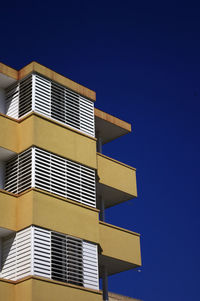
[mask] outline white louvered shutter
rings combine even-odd
[[[2,266],[1,277],[6,279],[15,280],[16,280],[32,274],[31,273],[31,227],[28,228],[23,230],[7,238],[4,238],[2,244]]]
[[[96,208],[96,192],[95,175],[95,171],[92,169],[79,164],[43,150],[35,147],[35,187],[49,191],[49,192],[57,194],[70,199]]]
[[[10,192],[15,193],[20,193],[30,188],[31,188],[32,168],[32,148],[31,148],[16,156],[7,162],[6,162],[5,183],[4,189]]]
[[[95,289],[99,289],[99,283],[98,264],[98,254],[97,245],[84,241],[83,242],[83,271],[84,277],[83,275],[84,281],[84,287]]]
[[[33,147],[18,155],[13,158],[6,163],[5,184],[4,189],[13,193],[20,193],[32,187],[34,187],[48,191],[92,207],[96,207],[96,192],[95,171],[92,169],[64,158],[38,148]]]
[[[34,74],[35,91],[34,100],[34,111],[44,115],[48,117],[51,117],[51,82],[48,80],[38,75]]]
[[[32,111],[32,74],[21,81],[19,83],[19,107],[18,118],[20,118],[24,116],[28,113]]]
[[[33,275],[49,278],[51,278],[51,231],[47,230],[37,227],[33,227]]]
[[[52,231],[51,237],[52,239],[51,251],[52,275],[52,279],[69,283],[82,286],[89,288],[95,289],[99,290],[98,265],[98,258],[97,245],[87,242],[77,238],[55,232]]]
[[[94,123],[94,103],[90,100],[67,88],[37,74],[32,74],[27,77],[16,84],[12,85],[6,89],[6,114],[11,117],[18,119],[33,111],[44,115],[69,126],[93,137],[95,136]]]
[[[77,93],[68,89],[65,87],[36,74],[35,77],[35,106],[34,111],[35,111],[72,127],[94,137],[94,103],[90,100],[81,96]]]
[[[52,279],[78,285],[83,286],[83,268],[82,241],[76,238],[67,236],[56,232],[52,232],[52,251],[51,255],[52,261]]]
[[[13,280],[15,280],[16,276],[16,269],[15,265],[16,257],[16,240],[15,236],[11,235],[13,236],[7,237],[2,239],[2,249],[1,266],[1,270],[0,277],[3,278]]]
[[[14,84],[7,88],[5,92],[6,98],[6,114],[11,117],[16,119],[18,118],[19,110],[19,84],[17,83],[18,84]]]
[[[94,289],[99,289],[98,268],[98,258],[97,245],[74,237],[48,230],[35,226],[31,226],[8,237],[3,239],[2,244],[2,262],[0,276],[2,278],[13,280],[17,280],[27,276],[32,275],[43,277],[69,283]]]
[[[17,83],[12,85],[6,89],[6,114],[11,117],[17,119],[23,116],[32,111],[32,74],[21,81]]]
[[[93,137],[95,136],[94,125],[94,107],[93,103],[89,100],[80,96],[79,95],[80,105],[80,130],[84,132],[89,135],[93,136]]]

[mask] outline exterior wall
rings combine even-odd
[[[17,121],[13,120],[13,119],[0,114],[0,124],[1,128],[0,133],[0,147],[10,150],[14,152],[18,152],[19,146],[18,127],[18,125]]]
[[[9,229],[15,231],[16,229],[16,225],[17,217],[16,212],[17,204],[17,200],[16,196],[13,195],[2,191],[0,191],[0,228],[4,228]]]
[[[80,133],[74,130],[69,129],[69,127],[61,125],[44,117],[39,116],[36,114],[31,114],[25,118],[19,123],[19,122],[5,116],[0,115],[0,122],[1,126],[0,137],[0,147],[19,153],[33,145],[43,148],[48,151],[56,153],[56,154],[67,158],[92,168],[96,168],[96,139]]]
[[[24,281],[16,283],[14,289],[14,299],[8,301],[20,301],[24,300],[29,301],[33,301],[32,297],[33,293],[32,279],[29,279]]]
[[[33,279],[32,281],[31,279],[32,285],[32,289],[33,293],[32,297],[32,301],[42,301],[46,300],[51,301],[55,301],[59,300],[66,301],[72,301],[76,300],[87,301],[102,301],[102,298],[101,293],[96,292],[92,290],[88,290],[79,288],[74,286],[63,285],[57,282],[58,283],[53,283],[49,281],[44,281]]]
[[[72,201],[68,201],[64,198],[60,197],[55,197],[54,195],[47,193],[42,193],[38,191],[31,191],[26,193],[19,197],[17,209],[17,231],[32,224],[49,229],[66,234],[67,234],[90,241],[97,243],[99,243],[98,213],[98,210],[84,206]]]
[[[14,231],[18,231],[33,224],[42,227],[73,236],[97,243],[99,243],[99,233],[98,210],[72,201],[69,201],[64,198],[47,193],[34,190],[30,190],[17,197],[9,193],[0,192],[0,227],[9,229]]]
[[[76,300],[91,301],[102,301],[102,293],[98,291],[90,289],[84,288],[69,284],[65,284],[60,282],[51,280],[47,280],[43,278],[37,277],[29,277],[21,281],[5,281],[0,278],[0,293],[1,291],[0,298],[4,301],[20,301],[24,300],[29,301],[46,301],[44,300],[53,301],[61,300],[64,301],[72,301]]]
[[[14,284],[11,282],[2,280],[1,278],[0,281],[0,299],[3,301],[15,301],[14,298]]]
[[[46,193],[35,190],[31,190],[22,194],[18,197],[8,193],[0,192],[0,227],[9,229],[14,231],[18,231],[33,224],[42,227],[73,236],[100,244],[103,251],[102,255],[108,256],[120,260],[136,265],[141,265],[140,238],[138,234],[98,221],[98,210],[76,203],[72,201],[68,201],[64,198],[60,197],[56,197],[50,193]]]

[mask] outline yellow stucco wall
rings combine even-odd
[[[94,209],[89,209],[74,202],[65,201],[65,198],[56,198],[52,195],[34,191],[31,192],[33,200],[33,224],[67,234],[87,240],[99,243],[98,211]]]
[[[19,147],[20,151],[30,147],[30,145],[34,145],[56,154],[62,156],[90,167],[92,168],[96,168],[96,140],[71,129],[67,127],[47,119],[47,118],[34,114],[33,114],[24,120],[19,124],[20,132],[19,134],[20,138],[20,142]]]
[[[105,185],[110,186],[114,188],[134,196],[135,197],[137,196],[136,175],[136,170],[133,168],[120,162],[101,154],[97,153],[97,161],[98,175],[100,179],[99,182]]]
[[[0,147],[19,153],[34,145],[56,154],[90,167],[96,169],[97,165],[96,158],[96,139],[83,134],[71,129],[56,122],[50,120],[37,114],[33,113],[24,118],[19,122],[0,114],[0,123],[1,127],[0,136]]]
[[[42,301],[46,300],[51,301],[56,301],[60,300],[65,301],[76,301],[74,300],[80,301],[78,300],[85,301],[102,301],[102,295],[99,293],[79,288],[62,284],[57,284],[50,282],[33,279],[32,282],[33,293],[32,297],[32,301]]]
[[[19,281],[14,287],[14,300],[12,301],[33,301],[33,290],[32,279],[28,279],[24,281]],[[48,300],[47,298],[46,300]],[[11,301],[10,299],[9,301]]]
[[[87,301],[102,301],[102,292],[85,288],[50,280],[44,278],[38,277],[27,277],[23,279],[18,281],[5,281],[0,278],[0,300],[3,301],[56,301],[60,300],[65,301],[74,301],[78,300]]]
[[[18,125],[17,121],[15,121],[9,118],[2,114],[0,114],[0,147],[1,147],[5,148],[14,152],[17,152],[18,150],[19,139],[18,136]]]
[[[33,224],[42,227],[83,239],[99,244],[103,250],[102,256],[103,255],[124,261],[132,263],[136,265],[141,265],[140,238],[139,234],[99,221],[98,216],[98,210],[80,204],[52,194],[36,189],[32,189],[22,194],[18,197],[11,194],[0,191],[0,227],[9,229],[14,231],[18,231]]]
[[[30,190],[18,197],[11,194],[0,191],[0,227],[16,231],[18,231],[33,224],[42,227],[84,239],[95,243],[99,243],[99,231],[98,210],[88,207],[72,201],[68,201],[64,198],[56,196],[50,193],[40,192],[36,190]]]
[[[140,238],[139,234],[108,224],[101,222],[100,223],[99,227],[100,235],[100,243],[101,247],[103,250],[102,255],[103,255],[115,258],[124,261],[138,265],[141,265],[140,239]]]
[[[1,280],[0,281],[0,300],[3,301],[15,301],[14,298],[14,284]]]
[[[11,194],[4,193],[4,192],[0,190],[0,227],[3,228],[9,229],[15,231],[16,229],[17,216],[16,215],[17,203],[17,199],[16,197],[11,195]]]

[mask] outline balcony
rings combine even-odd
[[[113,159],[99,153],[97,153],[97,161],[99,182],[97,184],[97,207],[100,208],[99,197],[103,199],[105,203],[105,208],[107,208],[136,197],[137,197],[136,174],[135,168],[131,167]]]
[[[99,228],[100,232],[100,243],[102,250],[100,257],[100,263],[99,261],[100,266],[106,266],[107,268],[108,275],[110,275],[141,266],[141,262],[140,239],[140,235],[131,231],[126,230],[103,222],[100,222]]]

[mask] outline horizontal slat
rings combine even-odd
[[[79,164],[45,151],[35,147],[35,185],[37,188],[41,188],[53,193],[57,194],[82,203],[91,206],[96,207],[96,202],[95,171]]]

